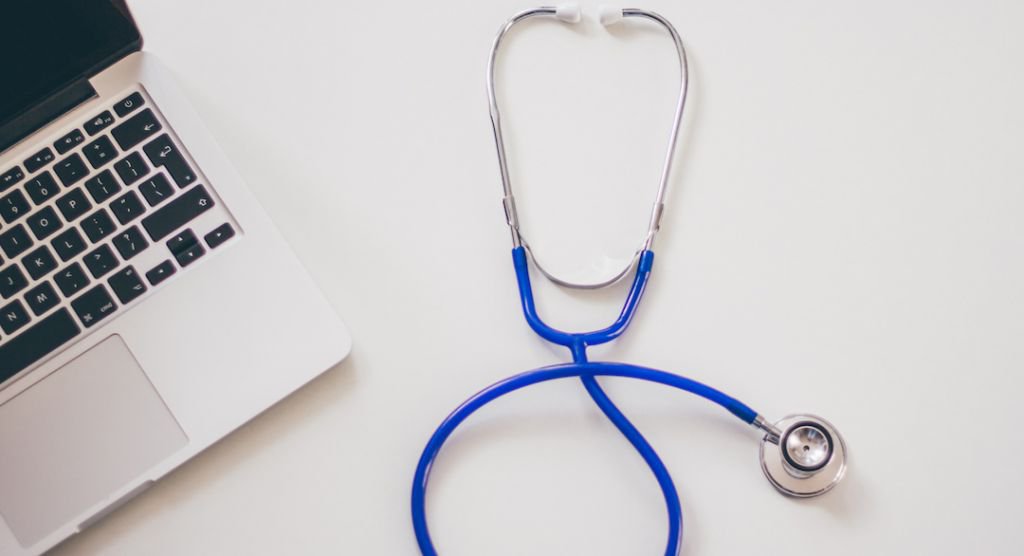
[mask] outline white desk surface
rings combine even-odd
[[[1022,4],[1011,2],[711,2],[647,1],[678,25],[692,56],[692,97],[651,288],[628,336],[593,357],[633,362],[687,374],[732,393],[774,419],[798,410],[819,413],[840,427],[852,454],[847,481],[821,500],[796,501],[779,496],[760,475],[756,433],[713,406],[669,389],[611,379],[602,382],[660,452],[678,482],[686,516],[684,554],[794,554],[813,546],[823,554],[1019,554],[1024,550],[1019,397],[1024,381],[1024,102]],[[142,498],[55,551],[56,555],[416,554],[407,500],[414,466],[434,426],[467,395],[504,376],[567,358],[529,332],[519,310],[484,93],[485,59],[495,30],[523,2],[136,1],[132,4],[150,50],[163,59],[355,335],[352,358],[164,480]],[[639,240],[657,177],[675,82],[671,47],[660,33],[635,28],[608,35],[591,22],[575,34],[548,22],[511,36],[502,74],[510,150],[526,230],[557,271],[573,272],[596,260],[626,256]],[[667,525],[660,493],[642,463],[572,380],[533,388],[489,407],[461,430],[437,464],[429,496],[431,524],[442,555],[655,555],[663,551]],[[576,329],[603,325],[616,315],[624,288],[594,295],[567,294],[537,280],[538,302],[554,324]]]

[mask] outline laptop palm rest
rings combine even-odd
[[[0,513],[23,546],[30,547],[78,515],[103,502],[109,496],[187,444],[188,439],[121,338],[113,335],[0,407]]]

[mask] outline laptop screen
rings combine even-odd
[[[0,104],[0,129],[29,112],[43,100],[90,76],[140,46],[140,35],[123,2],[118,0],[1,0],[0,5]],[[8,145],[0,144],[0,151]]]

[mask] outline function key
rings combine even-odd
[[[81,131],[77,129],[75,129],[70,132],[56,141],[54,147],[60,155],[68,152],[78,145],[84,142],[85,138]]]
[[[145,102],[142,96],[138,91],[130,95],[119,102],[113,107],[118,116],[122,117],[143,105]]]
[[[235,232],[229,223],[225,223],[206,235],[204,238],[207,244],[211,249],[215,249],[230,239],[235,236]]]
[[[100,131],[111,125],[114,121],[113,115],[108,111],[104,111],[104,112],[93,118],[87,122],[83,126],[87,133],[91,136],[96,134]]]
[[[144,140],[160,131],[163,128],[151,110],[147,109],[132,117],[112,130],[112,135],[123,150],[127,151]]]
[[[29,173],[32,173],[38,170],[54,160],[54,155],[52,150],[47,147],[36,153],[24,161],[24,165]]]
[[[81,157],[77,153],[72,155],[56,164],[54,170],[66,188],[72,185],[85,177],[88,171]]]
[[[15,167],[0,175],[0,191],[3,191],[21,181],[25,177],[20,167]]]

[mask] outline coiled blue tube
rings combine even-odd
[[[721,392],[694,380],[666,372],[623,363],[588,362],[586,351],[588,346],[609,342],[622,334],[630,323],[642,297],[653,265],[654,255],[650,250],[640,253],[636,275],[620,315],[610,327],[587,333],[567,333],[548,326],[539,316],[534,303],[526,253],[521,246],[512,251],[524,315],[531,328],[547,341],[567,347],[572,353],[573,363],[555,365],[526,372],[495,383],[468,399],[444,420],[427,443],[416,469],[411,498],[413,526],[418,544],[423,556],[437,556],[426,521],[425,496],[431,468],[435,459],[446,441],[463,421],[486,404],[504,395],[536,383],[578,376],[594,402],[640,454],[655,476],[665,500],[669,522],[669,532],[665,556],[677,556],[680,550],[682,541],[682,512],[679,497],[669,472],[654,449],[601,388],[595,376],[616,376],[656,382],[687,391],[720,405],[748,424],[754,422],[758,414],[748,406]]]
[[[419,548],[424,556],[436,556],[437,552],[432,543],[427,523],[425,509],[425,495],[431,467],[445,442],[462,422],[479,409],[495,399],[522,388],[545,381],[574,377],[584,378],[585,384],[598,376],[618,376],[656,382],[687,391],[720,405],[747,423],[752,423],[757,416],[756,412],[741,402],[717,390],[688,378],[658,370],[623,363],[589,362],[560,364],[525,372],[493,384],[467,400],[444,420],[427,443],[416,469],[412,492],[412,519]],[[681,545],[681,507],[671,477],[654,451],[639,432],[618,410],[610,401],[601,409],[610,408],[613,414],[608,416],[638,450],[655,473],[669,507],[670,533],[665,556],[676,556]],[[608,398],[599,389],[599,395]]]

